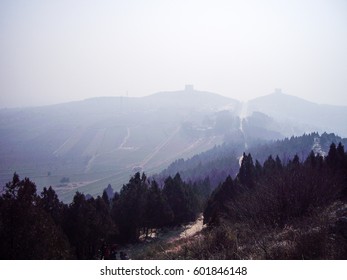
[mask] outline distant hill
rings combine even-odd
[[[191,85],[182,90],[161,92],[144,97],[102,97],[67,103],[41,107],[6,109],[0,110],[0,184],[3,185],[11,179],[14,172],[29,177],[37,183],[38,187],[53,186],[63,200],[68,201],[76,191],[97,195],[110,183],[116,192],[136,171],[144,171],[149,174],[158,173],[177,159],[186,159],[216,147],[226,145],[235,151],[235,156],[239,156],[243,152],[266,142],[314,131],[322,132],[327,131],[347,135],[347,127],[343,127],[343,120],[346,120],[346,107],[319,105],[294,97],[282,94],[273,94],[244,103],[209,92],[195,90]],[[213,169],[220,168],[218,163]]]
[[[7,109],[0,110],[0,181],[3,186],[9,180],[15,171],[24,176],[32,178],[41,187],[49,185],[55,186],[58,194],[63,198],[70,198],[77,190],[96,195],[110,183],[118,190],[135,171],[157,172],[179,157],[185,158],[209,149],[224,142],[224,130],[215,130],[215,114],[220,107],[238,108],[239,102],[213,93],[196,91],[192,87],[181,91],[163,92],[140,98],[116,97],[94,98],[82,101],[35,108]]]
[[[248,102],[248,108],[250,112],[261,112],[281,122],[286,122],[290,125],[298,127],[307,132],[317,131],[321,133],[328,131],[334,132],[344,137],[347,137],[347,126],[344,124],[347,119],[347,106],[342,106],[324,105],[313,103],[297,97],[285,94],[280,91],[275,93],[254,99]]]
[[[240,167],[240,160],[243,152],[251,154],[254,162],[257,160],[262,164],[271,154],[274,159],[277,155],[281,161],[285,164],[297,154],[302,161],[308,156],[311,151],[322,156],[326,156],[332,143],[337,144],[341,142],[346,148],[347,144],[347,138],[342,138],[332,133],[331,134],[325,133],[321,134],[315,133],[311,133],[300,136],[287,138],[280,140],[261,143],[245,149],[241,143],[235,143],[224,144],[185,160],[183,159],[176,160],[160,173],[154,176],[157,181],[161,181],[169,176],[173,176],[179,172],[183,180],[188,181],[200,181],[209,176],[212,187],[217,187],[229,174],[232,178],[236,176]]]
[[[146,104],[154,107],[159,106],[162,108],[169,108],[192,109],[202,111],[217,111],[224,107],[227,107],[233,111],[238,110],[240,106],[240,102],[234,99],[228,98],[214,93],[203,91],[199,91],[188,85],[183,91],[175,91],[159,92],[143,98],[143,102]]]

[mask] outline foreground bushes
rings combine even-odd
[[[297,156],[284,165],[278,158],[274,159],[270,156],[262,166],[258,161],[254,164],[251,155],[243,155],[243,159],[238,176],[234,180],[229,176],[211,195],[204,212],[204,223],[209,225],[202,233],[175,246],[176,250],[165,250],[166,254],[151,252],[151,258],[182,259],[347,259],[347,156],[342,145],[336,146],[332,143],[328,156],[324,157],[311,153],[304,162],[300,162]]]
[[[278,158],[274,160],[271,156],[261,166],[258,161],[254,164],[251,155],[244,155],[239,174],[233,181],[230,177],[213,192],[204,213],[204,221],[212,229],[205,237],[204,251],[212,252],[210,248],[215,248],[218,253],[210,254],[214,258],[223,258],[232,255],[236,258],[285,259],[347,259],[346,243],[347,239],[347,211],[341,216],[330,208],[337,204],[343,209],[346,198],[347,180],[347,156],[342,145],[332,144],[327,158],[311,153],[304,162],[300,162],[298,157],[295,157],[284,166]],[[231,247],[236,248],[233,244],[238,243],[237,247],[233,253],[222,248],[229,248],[223,242],[219,243],[217,237],[221,230],[231,232],[236,239],[229,242]],[[216,236],[216,241],[210,236]],[[218,249],[223,250],[222,254]]]

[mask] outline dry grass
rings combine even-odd
[[[295,260],[306,259],[347,259],[347,240],[340,231],[338,224],[340,219],[347,215],[347,204],[342,202],[336,202],[322,209],[318,208],[313,210],[305,216],[292,222],[282,228],[266,226],[261,227],[259,226],[255,227],[245,223],[240,223],[231,225],[226,223],[213,229],[206,228],[197,234],[186,238],[181,238],[171,243],[156,243],[146,248],[142,253],[141,258],[147,259],[259,259]]]

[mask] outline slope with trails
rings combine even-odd
[[[341,120],[347,119],[347,109],[343,106],[318,105],[295,97],[282,94],[273,94],[252,100],[242,105],[238,101],[215,94],[196,90],[190,86],[181,91],[163,92],[140,98],[118,97],[93,98],[88,100],[34,108],[0,109],[0,182],[2,186],[10,180],[15,171],[22,176],[30,177],[37,182],[39,189],[50,185],[58,187],[62,177],[68,177],[72,184],[85,186],[80,191],[97,194],[110,182],[117,190],[126,182],[135,166],[148,173],[158,172],[175,160],[181,158],[185,159],[224,143],[242,144],[247,149],[256,143],[257,139],[274,140],[290,134],[300,135],[304,132],[322,131],[326,128],[339,132],[342,136],[347,135],[345,126],[341,127]],[[235,130],[227,121],[216,123],[221,112],[228,112],[235,117],[243,119]],[[251,115],[255,111],[263,112],[274,119],[268,118],[260,113]],[[73,188],[70,197],[75,193]],[[276,117],[282,121],[277,122]]]

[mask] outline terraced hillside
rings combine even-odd
[[[190,156],[209,149],[224,142],[224,134],[214,131],[215,112],[224,106],[231,106],[236,112],[239,102],[215,94],[191,90],[161,93],[142,98],[111,97],[90,99],[83,101],[44,107],[16,109],[4,109],[0,111],[0,157],[1,184],[3,185],[10,179],[14,172],[33,178],[39,187],[53,185],[62,199],[69,200],[77,190],[94,195],[99,194],[109,183],[118,190],[134,171],[144,170],[148,172],[160,170],[177,158]]]

